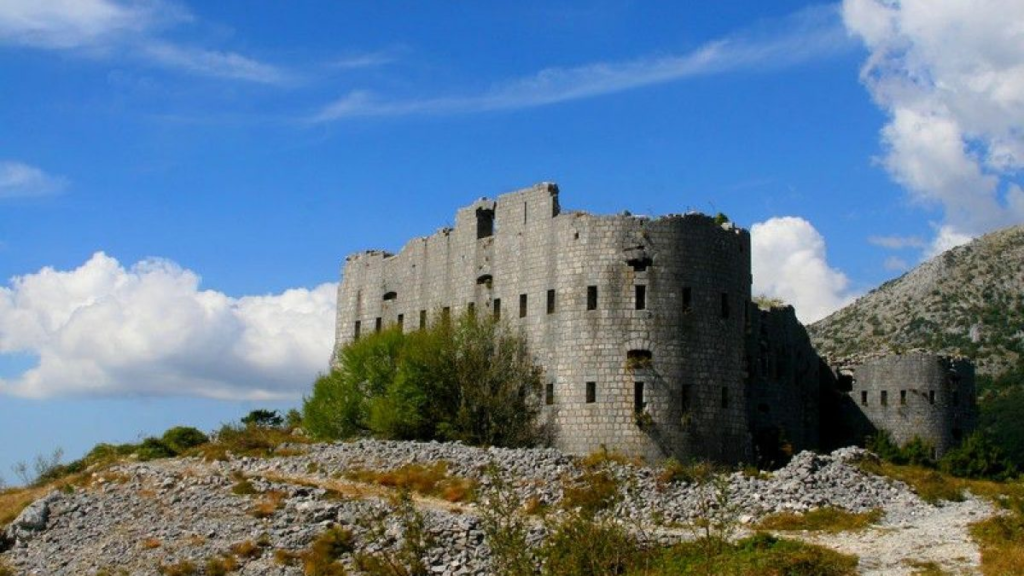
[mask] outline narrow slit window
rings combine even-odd
[[[643,412],[646,406],[646,403],[644,397],[644,382],[634,382],[634,412]]]
[[[495,320],[500,320],[501,316],[501,298],[497,298],[493,300],[492,309],[493,307],[493,316]]]
[[[931,390],[928,395],[930,404],[934,405],[935,401],[935,391]]]
[[[900,393],[900,404],[902,405],[906,405],[907,403],[907,391],[905,390],[901,390]]]
[[[597,286],[587,286],[587,310],[596,310],[598,302],[598,290]]]
[[[397,317],[397,324],[400,330],[404,328],[404,314],[398,314]]]
[[[880,392],[880,403],[883,407],[888,405],[888,396],[887,391],[884,390]]]
[[[721,408],[729,408],[729,394],[728,388],[722,386],[721,391]]]
[[[635,285],[635,310],[642,310],[646,309],[646,285]]]
[[[545,391],[545,405],[554,405],[554,383],[550,382],[546,384]]]
[[[721,318],[728,319],[730,314],[729,298],[727,293],[721,293]]]
[[[596,403],[596,382],[586,382],[586,403]]]
[[[547,314],[552,314],[555,312],[556,300],[556,292],[553,288],[547,291]]]
[[[692,309],[692,289],[689,287],[683,287],[682,292],[682,311],[685,313],[689,313]]]
[[[380,332],[382,328],[382,318],[378,316],[375,320],[375,332]]]
[[[689,412],[691,405],[691,384],[683,384],[681,388],[681,408],[683,413]]]
[[[521,294],[519,297],[519,317],[523,318],[527,316],[527,294]]]
[[[423,329],[427,327],[427,311],[422,309],[419,313],[419,329]]]
[[[528,212],[527,207],[527,202],[523,201],[523,224],[525,225],[527,222],[527,216]]]
[[[467,312],[470,317],[475,317],[475,303],[470,301],[467,305]]]
[[[863,405],[867,405],[868,403],[868,392],[866,391],[861,391],[861,404]]]
[[[443,307],[442,312],[442,322],[446,325],[450,323],[451,315],[451,307]]]
[[[361,321],[355,321],[354,330],[354,339],[357,340],[360,338],[361,328]]]

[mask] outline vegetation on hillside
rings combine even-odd
[[[517,447],[534,445],[544,440],[543,429],[538,423],[542,370],[532,359],[524,337],[515,333],[505,324],[466,313],[457,319],[438,318],[427,328],[405,334],[396,326],[361,338],[341,349],[339,369],[321,377],[315,382],[312,394],[303,401],[303,421],[305,429],[318,439],[340,439],[366,435],[389,439],[420,440],[459,440],[469,444]]]

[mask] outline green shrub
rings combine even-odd
[[[176,455],[175,451],[161,440],[154,437],[145,438],[138,446],[135,452],[140,461],[146,461],[156,459],[172,457]]]
[[[285,422],[276,410],[271,411],[263,409],[258,409],[252,411],[240,420],[245,426],[267,427],[279,427]]]
[[[975,432],[968,436],[961,445],[947,452],[939,462],[940,468],[945,472],[952,475],[965,478],[981,478],[1003,480],[1016,476],[1017,470],[1001,449],[981,432]]]
[[[168,429],[161,438],[162,443],[172,450],[176,454],[182,453],[189,449],[208,443],[209,439],[204,433],[193,427],[178,426]]]
[[[436,321],[428,328],[405,334],[397,327],[363,337],[340,351],[340,369],[317,379],[311,396],[303,401],[303,424],[313,436],[322,439],[340,439],[368,433],[382,438],[459,440],[470,444],[518,447],[534,445],[543,439],[543,431],[537,424],[542,371],[533,361],[524,337],[514,333],[504,324],[466,314],[456,320]]]

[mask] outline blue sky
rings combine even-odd
[[[560,183],[563,207],[606,213],[724,212],[754,234],[755,290],[791,301],[805,321],[812,321],[936,252],[998,227],[1024,221],[1021,172],[1024,156],[1024,14],[1017,2],[991,0],[977,3],[880,0],[680,3],[598,2],[441,3],[189,2],[166,0],[6,0],[0,4],[0,357],[0,474],[11,481],[10,464],[61,447],[72,457],[99,441],[130,441],[180,422],[208,429],[258,406],[296,406],[316,373],[326,367],[331,342],[333,291],[345,255],[366,248],[398,249],[405,241],[451,223],[457,207],[546,179]]]

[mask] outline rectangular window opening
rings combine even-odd
[[[596,402],[596,382],[586,382],[586,403],[592,403]]]
[[[375,332],[380,332],[382,328],[382,318],[378,316],[375,320]]]
[[[397,317],[397,324],[400,330],[404,328],[404,314],[398,314]]]
[[[681,390],[681,408],[683,413],[689,412],[691,405],[691,384],[683,384]]]
[[[596,310],[598,302],[598,290],[597,286],[587,286],[587,310]]]
[[[683,287],[682,294],[682,309],[683,313],[689,313],[692,308],[692,289],[689,287]]]
[[[906,405],[907,403],[907,391],[905,390],[901,390],[900,393],[900,404],[902,405]]]
[[[935,401],[935,391],[931,390],[928,395],[930,404],[934,405]]]
[[[884,390],[880,392],[880,403],[883,407],[888,405],[888,396],[887,391]]]
[[[634,412],[643,412],[646,406],[646,403],[644,397],[644,382],[634,382]]]
[[[501,299],[497,298],[493,300],[492,309],[493,307],[493,315],[495,321],[500,320],[501,316]]]
[[[361,330],[361,321],[355,321],[354,330],[354,340],[358,340],[360,338]]]
[[[728,319],[730,314],[729,298],[727,293],[721,293],[721,318]]]
[[[545,393],[545,405],[554,405],[554,383],[550,382],[546,384]]]
[[[451,316],[451,307],[443,307],[442,312],[442,322],[446,325],[450,324]]]
[[[635,285],[635,310],[642,310],[646,309],[646,285]]]
[[[519,298],[519,317],[523,318],[527,316],[527,294],[521,294]]]
[[[475,317],[475,303],[470,301],[467,305],[467,312],[470,317]]]
[[[863,405],[867,405],[868,403],[868,392],[866,391],[861,391],[861,404]]]
[[[547,314],[552,314],[555,312],[556,298],[556,292],[553,288],[547,291]]]
[[[721,391],[721,408],[728,408],[729,404],[729,399],[728,388],[722,386]]]
[[[427,311],[422,309],[419,313],[419,328],[424,330],[427,326]]]

